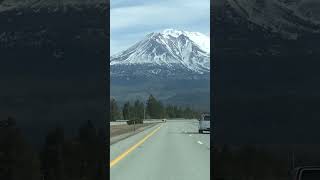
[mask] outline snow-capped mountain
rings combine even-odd
[[[104,30],[105,23],[100,19],[103,18],[107,8],[107,3],[102,0],[85,0],[81,1],[77,0],[27,0],[2,0],[0,3],[0,23],[4,25],[0,30],[0,48],[34,47],[38,48],[45,47],[50,47],[53,56],[60,60],[65,50],[60,46],[65,46],[67,41],[75,43],[73,44],[89,44],[82,41],[93,41],[100,38],[103,41],[106,37]],[[99,38],[94,38],[97,34],[99,34]],[[99,44],[97,42],[94,46]],[[91,38],[85,38],[89,36]]]
[[[107,3],[101,0],[80,0],[82,1],[76,0],[2,0],[0,3],[0,12],[8,11],[10,10],[25,9],[32,10],[36,12],[45,9],[50,12],[55,12],[61,10],[67,11],[67,8],[72,8],[80,10],[88,7],[105,8],[105,4]]]
[[[320,15],[319,11],[320,7],[320,1],[316,0],[226,0],[226,3],[231,7],[239,14],[243,17],[250,21],[267,29],[269,29],[273,32],[278,32],[285,36],[286,38],[291,39],[297,39],[300,33],[305,32],[316,33],[320,33]]]
[[[153,75],[169,77],[174,77],[183,76],[208,74],[210,70],[210,40],[206,35],[196,32],[179,31],[172,29],[167,29],[159,33],[150,33],[142,40],[138,42],[126,50],[119,53],[111,57],[110,63],[111,67],[111,76],[126,76],[131,77],[135,76],[148,77]]]
[[[195,43],[203,50],[206,52],[210,53],[210,38],[207,36],[203,34],[198,32],[194,32],[182,31],[171,29],[165,29],[162,33],[165,37],[170,38],[169,36],[172,36],[177,38],[178,36],[183,35],[187,36],[191,40]]]

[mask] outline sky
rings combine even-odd
[[[110,0],[110,16],[110,29],[111,35],[110,46],[110,54],[112,55],[126,49],[135,43],[143,39],[148,33],[155,32],[160,32],[168,28],[180,30],[200,32],[209,36],[210,30],[210,0]]]

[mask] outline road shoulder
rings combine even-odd
[[[111,137],[110,138],[110,145],[114,144],[129,137],[141,132],[155,126],[156,125],[160,123],[150,123],[149,125],[137,128],[136,131],[132,131],[118,135]]]

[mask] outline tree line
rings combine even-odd
[[[83,179],[94,180],[103,180],[108,178],[107,165],[108,161],[106,132],[105,130],[96,128],[90,120],[86,122],[79,128],[78,135],[72,138],[66,138],[63,128],[58,127],[54,128],[47,134],[44,145],[38,150],[33,148],[32,145],[27,142],[20,128],[16,127],[16,120],[10,117],[6,120],[0,120],[0,179],[13,180],[23,179],[26,180],[76,180]]]
[[[253,144],[245,144],[240,146],[236,148],[232,148],[232,145],[224,144],[215,144],[213,150],[213,161],[212,165],[215,173],[213,173],[213,179],[222,180],[230,179],[231,180],[271,180],[269,179],[277,180],[281,180],[288,179],[288,173],[290,169],[288,162],[287,157],[280,157],[264,148],[258,148]]]
[[[145,103],[139,100],[135,100],[133,103],[128,101],[121,107],[118,105],[117,101],[113,98],[110,99],[110,121],[115,121],[120,119],[127,120],[140,119],[138,120],[145,119],[151,119],[174,118],[199,118],[200,112],[194,110],[189,107],[182,107],[174,105],[165,105],[160,101],[156,99],[153,95],[150,95]]]

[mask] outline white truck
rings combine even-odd
[[[204,114],[202,114],[199,120],[199,133],[203,133],[203,131],[210,131],[210,114],[206,113]]]

